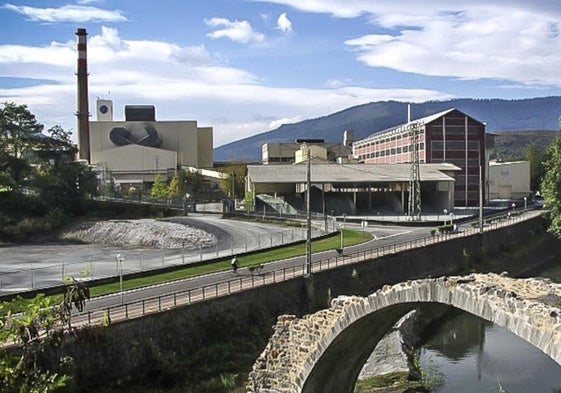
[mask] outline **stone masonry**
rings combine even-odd
[[[341,296],[333,300],[330,308],[299,318],[289,315],[279,317],[272,336],[265,349],[254,364],[247,387],[247,393],[292,393],[301,392],[350,393],[363,364],[378,342],[395,321],[411,309],[437,303],[456,307],[504,327],[535,346],[561,365],[561,286],[541,278],[517,279],[508,278],[505,274],[474,274],[466,276],[446,277],[409,281],[385,287],[366,297]]]

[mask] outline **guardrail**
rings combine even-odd
[[[196,288],[158,296],[128,303],[96,310],[86,311],[73,316],[73,325],[94,325],[122,321],[168,310],[173,308],[207,300],[258,287],[277,283],[305,275],[306,271],[306,265],[302,264],[297,266],[279,269],[257,274],[252,273],[249,269],[241,268],[235,278]],[[320,272],[328,269],[372,259],[446,241],[454,238],[467,237],[480,233],[480,227],[471,227],[458,232],[452,232],[423,237],[418,239],[382,246],[372,249],[315,261],[312,264],[312,273]],[[489,231],[514,224],[535,217],[533,214],[521,214],[496,219],[485,224],[483,230]]]

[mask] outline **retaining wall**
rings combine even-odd
[[[90,328],[68,339],[65,344],[50,353],[50,361],[56,364],[61,357],[68,355],[76,359],[75,378],[82,391],[95,391],[98,386],[121,385],[134,381],[162,379],[172,381],[183,378],[194,380],[200,377],[195,369],[187,366],[196,364],[205,368],[207,373],[217,375],[249,369],[265,345],[280,314],[302,315],[327,307],[331,299],[343,294],[367,295],[387,284],[392,284],[416,278],[431,277],[477,271],[508,271],[513,275],[546,262],[554,250],[559,250],[561,242],[552,236],[545,234],[544,223],[540,217],[514,225],[467,238],[461,238],[318,273],[310,278],[301,277],[273,285],[255,288],[244,292],[175,309],[162,313],[107,326]],[[517,247],[533,237],[534,246],[526,256],[508,257],[502,261],[490,263],[489,259]],[[233,358],[238,360],[238,364],[231,364]]]

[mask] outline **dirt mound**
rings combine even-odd
[[[216,244],[217,240],[214,235],[197,228],[177,223],[159,221],[152,219],[141,219],[139,220],[115,220],[81,223],[62,235],[64,239],[78,240],[83,242],[117,246],[157,248],[183,248],[190,250],[212,247]]]

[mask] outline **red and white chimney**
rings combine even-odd
[[[87,33],[85,28],[78,28],[75,33],[77,37],[77,51],[78,55],[77,60],[77,111],[76,113],[77,117],[78,139],[79,158],[87,160],[89,164],[90,162],[89,119],[88,84],[87,59]]]

